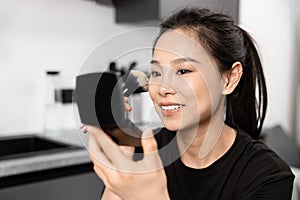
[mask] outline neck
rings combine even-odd
[[[181,130],[177,133],[177,140],[180,153],[182,161],[188,166],[195,168],[203,168],[208,166],[223,156],[229,149],[232,145],[235,139],[236,134],[234,129],[226,125],[223,120],[223,108],[217,110],[215,114],[211,116],[211,118],[205,121],[200,123],[197,127]]]

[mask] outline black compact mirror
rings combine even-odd
[[[74,98],[78,108],[80,119],[83,124],[96,126],[103,129],[107,133],[108,133],[115,142],[120,145],[133,146],[141,146],[140,138],[142,131],[135,126],[127,117],[124,105],[124,99],[122,87],[123,81],[115,73],[105,72],[98,72],[96,73],[92,73],[80,75],[76,77],[76,88],[74,94]]]

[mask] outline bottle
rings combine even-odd
[[[62,134],[62,120],[61,118],[62,114],[62,110],[61,95],[59,87],[58,88],[59,78],[60,72],[56,70],[52,70],[50,71],[46,71],[46,92],[45,105],[44,130],[44,134],[47,136],[57,136]]]

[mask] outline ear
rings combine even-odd
[[[223,73],[222,77],[224,81],[224,85],[222,94],[227,95],[232,93],[237,86],[242,76],[243,72],[243,67],[241,63],[239,62],[234,62],[230,70],[227,72]]]

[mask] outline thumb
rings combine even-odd
[[[141,142],[143,149],[143,150],[145,154],[154,152],[158,151],[157,147],[157,143],[154,137],[153,132],[151,129],[148,129],[144,131],[142,135]]]
[[[147,170],[151,170],[149,171],[160,169],[162,168],[162,163],[159,154],[157,143],[154,137],[153,132],[151,129],[148,129],[143,132],[142,137],[141,143],[143,148],[144,153],[144,157],[142,161],[143,165],[146,166],[147,166]]]

